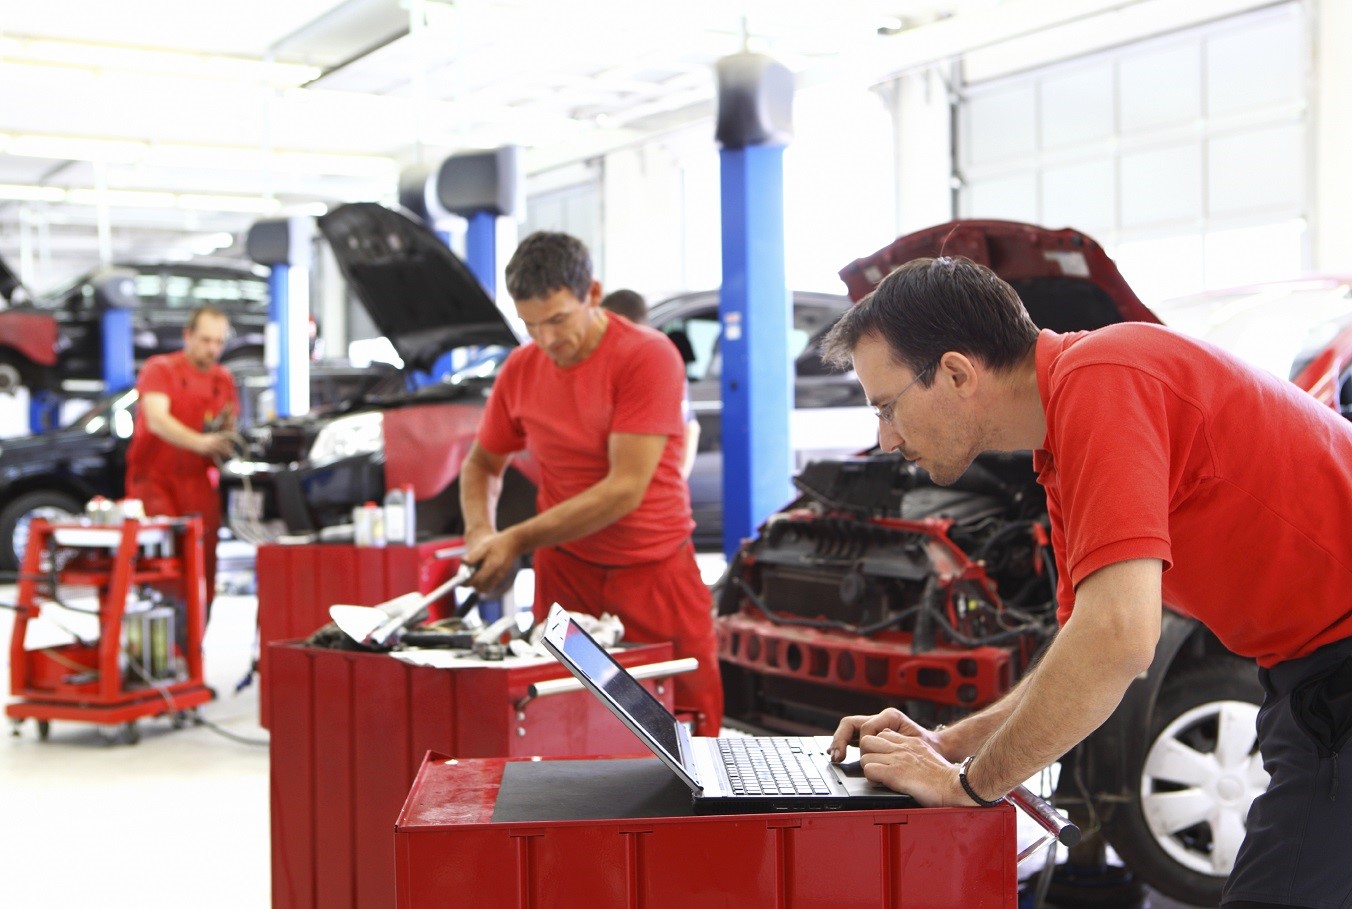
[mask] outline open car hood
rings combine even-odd
[[[1095,240],[1073,229],[1053,230],[1023,223],[997,220],[956,220],[902,236],[884,248],[843,268],[839,273],[856,303],[869,292],[893,269],[915,258],[960,255],[986,266],[1015,288],[1037,327],[1060,332],[1089,330],[1124,321],[1160,322],[1129,287],[1113,262]]]
[[[408,369],[429,370],[441,355],[459,347],[486,345],[516,346],[519,342],[505,318],[465,264],[425,225],[377,203],[356,203],[340,206],[318,219],[319,227],[331,246],[343,274],[379,330],[388,338]]]

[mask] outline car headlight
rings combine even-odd
[[[379,412],[370,412],[342,417],[334,420],[318,432],[308,458],[313,463],[320,464],[344,458],[381,451],[383,444],[383,414]]]

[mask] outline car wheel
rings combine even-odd
[[[0,511],[0,570],[17,571],[21,564],[28,539],[30,521],[39,516],[53,521],[75,517],[83,512],[83,507],[77,499],[65,493],[48,490],[39,490],[26,493],[15,498]]]
[[[1268,778],[1257,747],[1255,721],[1263,695],[1254,664],[1231,657],[1211,657],[1206,663],[1184,669],[1165,683],[1155,708],[1148,746],[1129,799],[1105,826],[1110,843],[1137,877],[1166,896],[1194,905],[1216,905],[1245,833],[1247,815],[1253,799],[1267,788]]]
[[[0,352],[0,394],[11,395],[15,394],[20,386],[28,384],[28,379],[20,358],[9,352]]]

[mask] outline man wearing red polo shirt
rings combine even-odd
[[[1232,652],[1254,659],[1266,694],[1255,730],[1270,786],[1247,809],[1247,830],[1222,897],[1223,909],[1347,907],[1352,899],[1352,785],[1352,537],[1345,524],[1352,511],[1352,423],[1288,382],[1249,366],[1217,348],[1156,325],[1130,322],[1067,335],[1036,329],[1013,288],[985,267],[955,256],[903,264],[835,325],[822,345],[829,361],[852,365],[880,420],[880,445],[926,469],[937,484],[953,484],[981,452],[1030,450],[1046,494],[1057,566],[1060,631],[1040,661],[1003,700],[945,729],[925,730],[895,709],[842,719],[832,746],[838,760],[857,735],[865,777],[912,795],[924,805],[989,805],[1076,745],[1112,714],[1128,687],[1153,662],[1164,602],[1206,625]]]
[[[185,331],[182,351],[151,357],[141,369],[137,383],[139,398],[135,429],[127,457],[126,497],[143,500],[146,515],[201,516],[203,528],[206,605],[214,598],[217,541],[222,517],[214,469],[215,459],[228,457],[232,450],[231,437],[239,404],[233,377],[219,362],[230,328],[225,312],[205,305],[193,311]]]
[[[482,591],[499,586],[522,553],[534,552],[536,617],[542,619],[554,601],[575,612],[619,615],[630,641],[672,641],[676,657],[696,657],[700,670],[675,679],[676,708],[696,714],[698,734],[715,735],[721,726],[722,701],[710,596],[699,574],[690,537],[693,527],[688,490],[680,471],[685,434],[682,400],[685,386],[684,365],[673,344],[659,332],[610,315],[598,305],[603,297],[585,245],[567,234],[538,232],[524,239],[506,267],[507,288],[533,341],[512,352],[497,376],[477,438],[460,476],[468,562],[480,565],[473,582]],[[499,531],[494,522],[503,471],[513,452],[529,449],[541,472],[536,517]]]

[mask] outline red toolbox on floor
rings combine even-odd
[[[635,754],[643,745],[590,694],[580,690],[523,701],[532,683],[568,677],[567,670],[550,658],[531,663],[470,664],[453,670],[411,665],[386,654],[318,649],[293,642],[275,642],[268,649],[270,682],[264,690],[271,719],[270,774],[272,905],[275,909],[375,909],[395,906],[393,825],[424,755],[431,750],[462,757]],[[618,661],[628,668],[671,660],[670,643],[637,645],[615,653]],[[672,705],[672,685],[661,678],[643,682],[669,709]],[[482,909],[495,905],[488,901],[476,903]]]
[[[682,909],[715,906],[743,909],[892,909],[1015,909],[1017,903],[1015,811],[1012,807],[690,816],[688,791],[681,785],[660,793],[662,775],[675,779],[655,759],[539,762],[555,767],[510,767],[522,759],[463,760],[428,754],[398,818],[395,835],[398,909],[489,907],[496,909]],[[593,785],[603,792],[605,776],[629,795],[607,804],[595,794],[577,802],[593,804],[593,816],[583,820],[554,798],[556,791]],[[499,795],[534,779],[534,789],[504,802]],[[647,816],[684,801],[686,816]],[[618,802],[638,812],[611,818]],[[635,789],[653,789],[652,797],[634,798]]]
[[[459,566],[459,558],[439,559],[436,553],[460,547],[460,538],[439,538],[411,546],[359,547],[347,544],[262,545],[257,549],[257,572],[261,725],[270,727],[267,698],[269,642],[303,639],[330,622],[329,607],[334,604],[373,605],[412,591],[428,593],[449,578]]]

